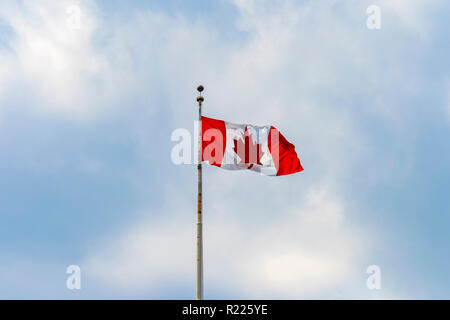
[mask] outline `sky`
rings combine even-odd
[[[197,115],[196,86],[205,85],[203,115],[236,123],[275,126],[295,145],[305,171],[291,176],[269,177],[248,171],[233,172],[203,165],[204,253],[204,286],[206,299],[450,299],[450,207],[448,199],[450,184],[450,46],[448,40],[450,2],[442,0],[352,0],[296,1],[244,0],[188,1],[25,0],[0,2],[0,299],[195,299],[195,236],[197,179],[195,165],[175,165],[171,160],[171,132],[182,127],[192,132]],[[68,290],[66,269],[73,264],[81,268],[81,289]],[[380,8],[380,29],[370,29],[367,25],[369,5]],[[379,267],[379,289],[367,287],[369,265]]]

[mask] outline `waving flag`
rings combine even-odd
[[[283,135],[274,126],[257,126],[246,124],[235,124],[220,120],[205,117],[201,116],[202,134],[202,160],[219,167],[230,170],[241,170],[248,169],[265,175],[274,176],[281,176],[295,173],[303,170],[293,144],[289,143]]]
[[[198,107],[198,128],[197,153],[199,163],[197,165],[198,180],[197,205],[196,266],[196,299],[203,300],[203,204],[202,163],[205,162],[229,170],[251,170],[265,175],[278,176],[292,174],[303,170],[293,144],[289,143],[283,135],[274,126],[257,126],[246,124],[235,124],[202,116],[202,105],[204,101],[202,94],[204,88],[201,84],[196,90],[201,94],[197,97]]]

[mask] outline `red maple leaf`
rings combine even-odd
[[[261,145],[253,141],[252,136],[248,131],[246,127],[242,138],[238,140],[234,139],[234,150],[241,160],[240,163],[245,164],[251,165],[247,168],[250,169],[254,164],[261,165],[263,164],[260,161],[263,154],[261,149]]]

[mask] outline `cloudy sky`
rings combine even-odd
[[[450,85],[449,2],[442,0],[325,0],[271,1],[267,0],[133,1],[30,0],[0,2],[0,298],[140,298],[192,299],[195,293],[196,170],[193,165],[174,165],[171,160],[171,132],[182,127],[192,132],[196,115],[196,86],[205,85],[204,115],[233,122],[276,126],[296,147],[306,171],[291,176],[267,177],[251,172],[232,172],[204,165],[205,298],[372,299],[450,298],[450,201]],[[66,269],[70,264],[81,267],[81,290],[66,289]],[[381,269],[381,290],[369,290],[366,285],[368,267],[375,264]],[[372,4],[381,8],[381,29],[368,29],[366,9]]]

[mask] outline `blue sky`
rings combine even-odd
[[[60,299],[101,298],[195,298],[195,253],[196,167],[171,163],[171,133],[178,128],[194,129],[196,85],[205,84],[205,115],[234,122],[276,126],[296,147],[306,171],[292,176],[272,178],[249,172],[231,172],[204,165],[205,257],[205,298],[276,298],[373,299],[450,298],[449,206],[450,168],[450,76],[447,14],[450,8],[445,1],[267,1],[127,1],[57,1],[43,0],[0,3],[0,298],[56,298]],[[66,289],[66,267],[75,264],[81,266],[81,290]],[[373,4],[381,7],[381,30],[368,30],[366,8]],[[367,290],[367,266],[378,265],[381,270],[381,290]],[[80,28],[73,28],[67,8],[80,7]]]

